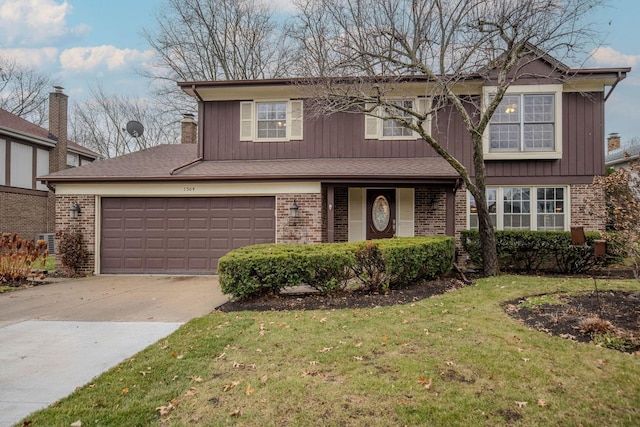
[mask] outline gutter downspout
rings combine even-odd
[[[617,78],[613,85],[611,87],[607,94],[606,94],[604,98],[604,102],[606,102],[609,97],[610,96],[617,85],[617,84],[627,76],[623,77],[622,76],[622,72],[619,71],[617,74],[618,74]]]
[[[201,157],[199,157],[185,164],[172,169],[170,172],[170,175],[173,175],[178,171],[193,165],[197,163],[202,161],[204,159]]]

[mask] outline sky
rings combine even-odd
[[[145,96],[150,90],[148,82],[137,72],[149,66],[152,53],[142,33],[143,28],[153,29],[158,11],[165,0],[0,0],[0,55],[5,55],[19,62],[33,66],[56,79],[63,87],[71,102],[81,102],[90,97],[90,88],[100,85],[106,93],[130,96]],[[632,67],[632,71],[615,89],[606,104],[605,134],[615,132],[620,134],[624,145],[633,137],[640,138],[640,26],[637,21],[640,16],[640,0],[609,0],[608,6],[600,11],[597,16],[604,38],[602,45],[594,49],[584,67]],[[292,0],[270,0],[281,11],[291,10]]]

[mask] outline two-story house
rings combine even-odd
[[[263,242],[343,242],[395,236],[454,235],[476,225],[475,203],[455,170],[427,144],[395,121],[354,114],[338,113],[319,117],[309,114],[305,85],[295,79],[187,82],[178,85],[198,101],[197,143],[161,146],[44,177],[57,190],[58,228],[78,228],[85,234],[92,256],[85,270],[98,273],[215,273],[218,259],[233,248]],[[533,64],[537,78],[519,81],[509,89],[485,136],[488,196],[497,229],[568,230],[573,224],[599,230],[604,227],[585,210],[586,200],[600,197],[587,188],[595,175],[604,174],[604,107],[606,95],[631,69],[570,69],[542,59]],[[435,113],[428,124],[431,134],[468,169],[472,169],[470,137],[457,113],[449,107]],[[429,81],[423,76],[407,77],[400,101],[418,109],[428,105]],[[491,81],[477,80],[458,89],[480,101],[493,95]],[[68,206],[76,202],[82,207],[81,219],[68,219]],[[195,125],[188,119],[183,125],[190,135]]]
[[[37,181],[36,177],[72,167],[83,165],[93,161],[99,156],[90,150],[75,143],[67,140],[67,97],[59,87],[49,96],[49,129],[42,128],[7,111],[0,109],[0,232],[18,233],[22,238],[31,238],[45,237],[52,252],[55,226],[55,195],[42,183]]]

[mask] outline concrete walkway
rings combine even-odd
[[[13,425],[35,410],[43,408],[73,392],[75,388],[84,385],[96,376],[176,330],[182,324],[193,318],[209,313],[228,299],[222,295],[216,276],[96,276],[87,278],[61,281],[14,292],[0,294],[0,427]]]

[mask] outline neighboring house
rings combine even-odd
[[[23,238],[31,238],[45,237],[53,251],[53,235],[55,228],[55,196],[45,184],[36,181],[36,177],[68,168],[90,163],[97,158],[97,154],[73,142],[67,140],[67,96],[61,92],[61,88],[57,88],[49,97],[49,129],[44,129],[0,108],[0,232],[16,232]]]
[[[606,167],[610,167],[617,170],[628,166],[632,162],[640,159],[640,145],[632,145],[625,148],[621,148],[620,137],[618,134],[611,134],[607,139],[607,153],[605,159],[605,163]]]
[[[454,169],[423,141],[396,123],[348,113],[314,118],[309,112],[303,84],[293,79],[198,82],[179,83],[182,89],[200,102],[196,144],[164,145],[47,176],[43,179],[56,188],[58,216],[57,229],[74,228],[84,232],[91,255],[85,268],[86,273],[214,273],[218,259],[229,250],[249,244],[269,242],[343,242],[396,236],[454,235],[477,224],[475,204]],[[554,61],[541,59],[530,65],[537,77],[520,81],[510,88],[487,133],[485,149],[488,191],[494,222],[498,229],[567,230],[574,225],[601,230],[605,225],[590,216],[585,208],[587,200],[604,200],[604,194],[595,194],[588,187],[594,176],[604,174],[604,91],[626,77],[629,68],[605,69],[569,69]],[[457,113],[447,107],[431,118],[430,133],[471,171],[470,137]],[[428,102],[429,84],[425,76],[412,76],[403,81],[403,96],[397,99],[423,109]],[[472,78],[459,88],[478,100],[491,96],[492,83]],[[183,140],[189,141],[197,125],[188,117],[183,123]],[[65,214],[71,202],[83,207],[80,219],[72,220]]]

